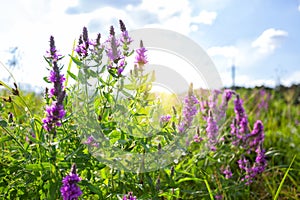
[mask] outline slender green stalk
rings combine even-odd
[[[213,200],[214,200],[213,193],[207,180],[205,178],[204,180],[205,184],[207,189],[209,193],[210,199]]]
[[[72,66],[73,61],[72,61],[71,57],[68,65],[67,71],[70,71]],[[66,86],[67,88],[69,77],[69,73],[66,73],[65,87]],[[74,50],[76,43],[76,42],[74,39],[73,46],[71,56],[72,57],[74,57]]]
[[[1,127],[9,136],[13,138],[13,141],[14,139],[19,146],[20,146],[23,151],[27,153],[27,152],[24,148],[23,146],[17,139],[7,128],[3,127]]]
[[[283,179],[282,179],[280,184],[277,190],[275,195],[274,200],[277,200],[279,196],[279,194],[281,190],[285,180],[287,176],[289,171],[290,171],[292,165],[296,157],[296,156],[295,154],[289,166],[284,175]]]
[[[16,83],[16,81],[13,75],[5,65],[0,61],[0,63],[2,66],[9,74],[15,83]],[[2,84],[2,81],[1,82]]]

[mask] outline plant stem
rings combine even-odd
[[[205,184],[207,189],[209,193],[209,195],[211,200],[214,200],[213,194],[210,187],[208,182],[207,179],[204,179]]]

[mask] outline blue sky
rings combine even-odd
[[[124,1],[116,0],[11,0],[0,7],[0,22],[1,26],[0,33],[0,59],[4,64],[10,56],[8,52],[9,47],[18,46],[21,58],[20,63],[20,68],[14,73],[17,80],[35,85],[44,85],[41,77],[47,76],[46,65],[43,56],[48,48],[49,35],[54,35],[57,46],[61,53],[66,55],[71,52],[73,40],[78,38],[83,26],[87,26],[91,36],[99,32],[106,34],[110,25],[118,26],[118,20],[123,19],[129,30],[147,27],[154,27],[163,28],[179,32],[189,37],[198,43],[208,54],[216,65],[225,86],[231,85],[231,79],[230,68],[232,64],[236,64],[236,84],[243,86],[252,86],[264,84],[273,87],[279,77],[282,84],[289,85],[293,83],[300,83],[300,0],[254,0],[250,1],[228,0],[131,0]],[[1,72],[0,76],[8,76]],[[66,64],[69,59],[64,59]]]

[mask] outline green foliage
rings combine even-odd
[[[230,144],[230,125],[234,116],[233,102],[229,104],[226,113],[226,119],[222,119],[218,139],[223,142],[217,143],[217,151],[210,151],[205,140],[201,142],[193,142],[190,137],[188,145],[176,160],[155,170],[146,171],[162,158],[153,156],[151,162],[143,163],[144,155],[166,150],[162,147],[172,144],[178,135],[177,126],[182,120],[183,107],[174,96],[150,92],[155,77],[154,73],[145,73],[143,66],[135,66],[127,76],[120,75],[115,68],[109,68],[107,63],[102,63],[103,49],[98,49],[98,53],[82,59],[72,52],[67,72],[67,78],[75,80],[75,84],[67,86],[67,97],[63,103],[67,114],[61,122],[62,126],[57,127],[55,136],[42,127],[45,107],[52,100],[42,95],[20,91],[17,86],[12,87],[0,81],[1,91],[0,116],[0,199],[59,199],[62,178],[69,174],[72,163],[77,164],[77,173],[83,180],[78,184],[83,192],[82,199],[122,199],[124,195],[131,191],[139,199],[214,199],[221,195],[223,199],[299,199],[300,183],[298,178],[300,174],[300,158],[295,156],[300,153],[299,98],[299,87],[268,89],[262,95],[261,88],[247,89],[241,88],[236,91],[243,99],[250,126],[258,119],[264,123],[266,152],[268,163],[267,169],[255,179],[251,185],[247,185],[240,179],[243,175],[237,164],[240,155],[244,153],[242,148]],[[190,126],[187,132],[205,137],[207,125],[201,113],[195,117],[196,126]],[[142,155],[140,159],[126,161],[120,152]],[[231,166],[233,174],[232,178],[227,179],[222,172],[227,165]],[[200,99],[208,99],[209,91],[193,90]],[[172,118],[167,122],[160,122],[160,116],[170,114]],[[93,136],[95,146],[85,144],[90,136]],[[133,54],[125,44],[124,49],[126,57]],[[132,171],[136,166],[140,166],[138,171]],[[77,72],[72,72],[72,67],[76,67]],[[182,141],[178,140],[178,145],[182,145]],[[123,166],[121,171],[117,167]]]

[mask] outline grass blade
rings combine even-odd
[[[211,200],[214,200],[213,193],[211,190],[211,189],[207,180],[205,178],[204,180],[205,184],[209,193],[209,195]]]
[[[295,154],[287,170],[284,175],[283,179],[282,179],[280,184],[277,190],[275,195],[274,200],[277,200],[279,196],[279,194],[282,188],[284,182],[287,176],[289,171],[290,171],[292,165],[296,157],[296,156]]]

